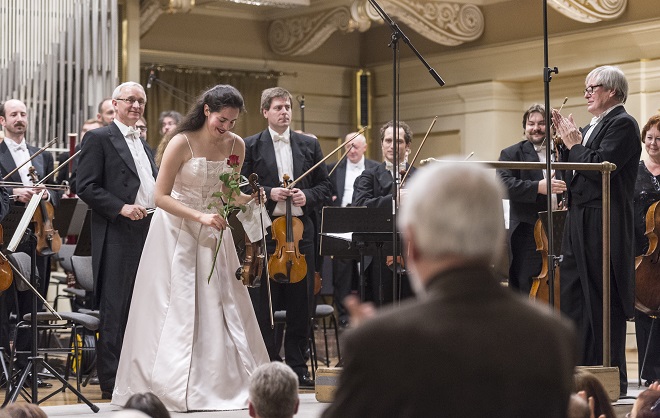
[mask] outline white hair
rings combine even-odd
[[[260,418],[285,418],[292,417],[295,413],[298,400],[298,376],[289,366],[277,361],[260,365],[251,377],[251,381],[249,389],[249,399]]]
[[[129,81],[121,84],[115,88],[112,95],[112,99],[116,99],[119,98],[123,90],[124,89],[130,87],[137,87],[142,90],[142,91],[146,97],[146,93],[143,86],[137,82]]]
[[[402,201],[400,216],[397,223],[402,231],[409,229],[413,232],[416,247],[422,256],[428,258],[438,258],[450,256],[459,256],[490,264],[499,253],[504,234],[502,199],[505,195],[503,186],[492,171],[482,164],[474,163],[456,162],[463,158],[455,157],[453,162],[438,162],[422,168],[412,177],[405,197]]]

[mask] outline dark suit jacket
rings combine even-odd
[[[104,253],[104,239],[108,228],[112,228],[117,219],[124,204],[133,204],[140,185],[140,181],[135,163],[124,137],[116,124],[112,124],[89,131],[85,135],[86,140],[82,149],[77,170],[77,190],[79,197],[93,210],[92,223],[92,244],[93,264],[95,283],[95,292],[99,289],[100,283],[103,279],[100,273],[100,263]],[[158,171],[154,161],[151,149],[146,142],[142,141],[143,146],[150,160],[153,175],[155,179]]]
[[[510,224],[509,228],[512,232],[520,222],[522,222],[534,225],[538,217],[538,212],[547,210],[547,197],[538,193],[538,187],[539,181],[543,179],[543,173],[539,170],[498,169],[497,172],[505,186],[507,190],[510,203]],[[527,140],[524,140],[502,150],[500,156],[499,161],[515,161],[540,162],[537,154],[532,143]]]
[[[269,199],[271,189],[275,187],[281,187],[274,147],[270,133],[268,129],[244,139],[246,148],[244,161],[241,174],[247,177],[253,172],[259,175],[259,184],[264,188],[267,198],[266,207],[270,216],[277,203]],[[294,186],[301,189],[306,198],[306,204],[303,208],[303,215],[301,219],[304,225],[303,241],[308,245],[312,245],[314,241],[314,224],[310,217],[311,213],[325,202],[329,201],[331,194],[331,186],[325,165],[323,163]],[[323,159],[323,156],[319,142],[314,138],[291,131],[290,141],[292,152],[294,172],[291,177],[294,181],[314,165]],[[268,240],[270,246],[273,240]]]
[[[337,165],[335,170],[330,177],[333,189],[331,194],[338,197],[332,203],[333,206],[341,206],[345,185],[346,173],[347,159],[343,159],[341,162],[328,165],[328,173]],[[379,165],[376,161],[365,158],[364,160],[365,170],[373,169]]]
[[[352,202],[353,206],[380,207],[392,208],[392,189],[393,179],[391,174],[386,168],[385,161],[373,168],[365,171],[357,178],[355,182]],[[410,176],[414,175],[415,169],[413,166],[410,170]],[[410,166],[406,164],[406,170]]]
[[[573,146],[571,150],[564,150],[562,160],[572,163],[601,163],[607,161],[615,164],[617,168],[611,174],[611,203],[610,242],[612,269],[619,297],[627,317],[632,319],[634,311],[634,215],[633,198],[641,150],[640,131],[636,120],[626,112],[624,106],[612,109],[595,128],[585,146],[580,144]],[[597,171],[577,171],[574,176],[573,171],[568,171],[565,176],[568,189],[569,208],[579,207],[602,208],[602,198],[601,173]]]
[[[46,150],[33,159],[28,164],[35,167],[38,178],[40,179],[54,170],[54,162],[52,154]],[[0,141],[0,174],[3,177],[16,168],[12,155],[4,141]],[[49,190],[50,200],[55,207],[58,204],[60,195],[57,191]],[[7,181],[16,182],[22,182],[18,171],[8,178]],[[28,152],[31,156],[40,150],[38,147],[27,145]],[[55,184],[52,177],[45,182],[48,184]],[[13,194],[13,188],[7,188],[8,194]]]
[[[406,301],[345,334],[342,351],[344,364],[334,401],[324,413],[323,418],[396,417],[565,417],[573,382],[573,369],[576,363],[576,340],[570,322],[561,320],[544,306],[532,304],[500,285],[488,269],[474,265],[444,272],[432,279],[427,288],[427,298]]]

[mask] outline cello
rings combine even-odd
[[[646,214],[645,223],[646,226],[645,233],[649,243],[649,247],[645,254],[635,257],[635,278],[636,282],[635,295],[635,307],[646,315],[655,316],[660,312],[660,286],[658,286],[660,277],[660,248],[658,245],[658,234],[660,230],[660,211],[658,208],[659,201],[655,201],[649,208]]]
[[[549,267],[548,246],[548,241],[546,233],[540,218],[535,222],[534,231],[534,236],[537,247],[536,250],[542,254],[542,267],[539,275],[532,278],[532,285],[529,296],[530,299],[543,301],[549,304],[550,294],[550,290],[548,272]],[[554,268],[554,308],[560,310],[560,269],[557,264]]]
[[[302,221],[298,218],[291,215],[291,197],[286,198],[286,214],[275,219],[272,224],[271,231],[273,238],[277,243],[275,252],[271,256],[268,261],[268,270],[271,279],[279,283],[296,283],[301,281],[306,277],[307,271],[307,265],[305,257],[301,254],[298,245],[299,241],[302,239],[304,227]],[[290,187],[290,177],[284,173],[282,187],[286,188]]]

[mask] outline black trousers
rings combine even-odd
[[[338,317],[340,321],[349,321],[349,314],[343,302],[344,298],[350,294],[353,282],[357,280],[358,275],[357,260],[352,259],[332,258],[333,290],[333,295],[334,303],[337,309]]]
[[[636,309],[635,312],[635,323],[636,339],[638,351],[638,363],[641,374],[641,378],[646,381],[654,381],[660,379],[660,320],[652,318]],[[648,345],[648,352],[644,361],[644,355]],[[642,364],[644,366],[642,371]]]
[[[509,286],[514,289],[518,290],[525,295],[529,295],[534,277],[538,276],[542,267],[542,257],[541,253],[537,251],[536,243],[534,237],[534,225],[526,223],[519,223],[511,234],[510,241],[511,261],[509,271]]]
[[[602,212],[601,208],[572,207],[567,215],[562,246],[563,261],[561,263],[561,311],[573,320],[577,328],[579,341],[582,348],[582,357],[579,365],[603,365],[603,325],[602,308],[603,304],[602,267]],[[627,376],[625,352],[626,328],[626,317],[618,293],[613,271],[610,266],[610,297],[611,365],[619,368],[621,394],[627,390]]]
[[[131,221],[121,216],[114,224],[108,226],[106,233],[104,251],[101,262],[100,271],[100,303],[99,307],[100,315],[100,326],[97,347],[97,369],[101,390],[105,392],[112,392],[114,386],[132,295],[135,279],[142,251],[149,227],[151,216],[138,221]]]

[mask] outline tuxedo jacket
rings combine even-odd
[[[344,334],[342,352],[344,364],[333,403],[323,413],[323,418],[384,417],[429,417],[438,416],[471,418],[492,417],[565,417],[568,399],[572,389],[577,343],[572,324],[551,312],[547,306],[535,305],[500,285],[489,269],[475,265],[442,272],[429,282],[425,298],[403,301],[399,307],[386,308],[378,315]],[[475,381],[485,383],[475,386]]]
[[[255,172],[259,177],[259,183],[264,189],[267,197],[266,208],[271,217],[277,202],[270,200],[270,193],[273,187],[281,187],[281,180],[279,179],[275,151],[270,131],[267,129],[259,133],[244,139],[245,145],[245,157],[241,173],[246,177]],[[315,226],[311,217],[313,211],[324,203],[330,200],[332,187],[329,180],[325,164],[320,164],[317,168],[301,180],[294,186],[305,194],[306,204],[302,208],[304,213],[300,218],[304,225],[303,240],[307,245],[313,245]],[[290,136],[293,164],[293,174],[290,179],[295,180],[324,158],[319,142],[315,138],[295,132],[291,129]],[[272,245],[272,240],[268,240],[268,244]]]
[[[375,167],[365,171],[355,180],[352,204],[354,206],[364,206],[373,208],[380,207],[392,208],[392,190],[393,180],[391,172],[386,169],[386,163],[382,162]],[[413,175],[416,169],[406,164],[406,169],[410,168],[409,177]]]
[[[28,163],[28,167],[31,166],[35,167],[38,178],[41,179],[46,175],[50,174],[54,169],[54,160],[51,152],[45,151],[33,159]],[[3,177],[16,168],[16,165],[9,149],[4,141],[0,141],[0,175]],[[49,190],[50,200],[55,207],[58,204],[60,195],[57,191]],[[14,182],[22,182],[20,175],[17,171],[5,180],[7,181]],[[40,150],[38,147],[27,145],[28,152],[31,156]],[[45,182],[48,184],[56,184],[52,177]],[[9,194],[13,194],[13,188],[5,188]]]
[[[538,218],[538,212],[547,210],[547,196],[538,193],[538,184],[543,178],[542,170],[498,169],[497,173],[506,187],[510,204],[510,224],[509,229],[512,233],[521,222],[534,225]],[[540,161],[532,143],[527,139],[502,150],[498,161],[513,161],[536,162]]]
[[[104,242],[107,230],[117,223],[120,211],[124,204],[133,204],[135,200],[140,184],[140,180],[133,157],[124,137],[119,128],[114,122],[106,126],[89,131],[85,135],[77,169],[77,194],[92,209],[92,247],[95,284],[95,290],[99,290],[100,274],[100,262],[105,250]],[[140,140],[151,163],[152,173],[155,179],[158,171],[153,158],[152,150],[145,141]]]
[[[622,105],[611,110],[594,129],[585,145],[579,144],[563,151],[562,161],[573,163],[601,163],[607,161],[616,164],[616,170],[611,173],[610,182],[611,191],[610,214],[610,243],[612,270],[616,284],[616,289],[627,317],[633,317],[634,295],[634,207],[633,202],[635,185],[641,151],[640,130],[634,118],[628,114]],[[576,171],[575,175],[570,169],[565,176],[568,189],[569,218],[581,208],[602,208],[602,180],[600,171]],[[594,239],[584,245],[599,244]],[[590,231],[584,231],[585,236],[589,236]],[[584,127],[584,135],[589,127]],[[565,236],[562,243],[568,242]]]
[[[328,172],[332,171],[334,167],[334,171],[330,177],[333,189],[331,194],[337,198],[332,203],[333,206],[341,206],[345,187],[347,159],[343,159],[341,162],[328,165]],[[365,158],[364,163],[365,171],[374,168],[378,166],[378,162]]]

